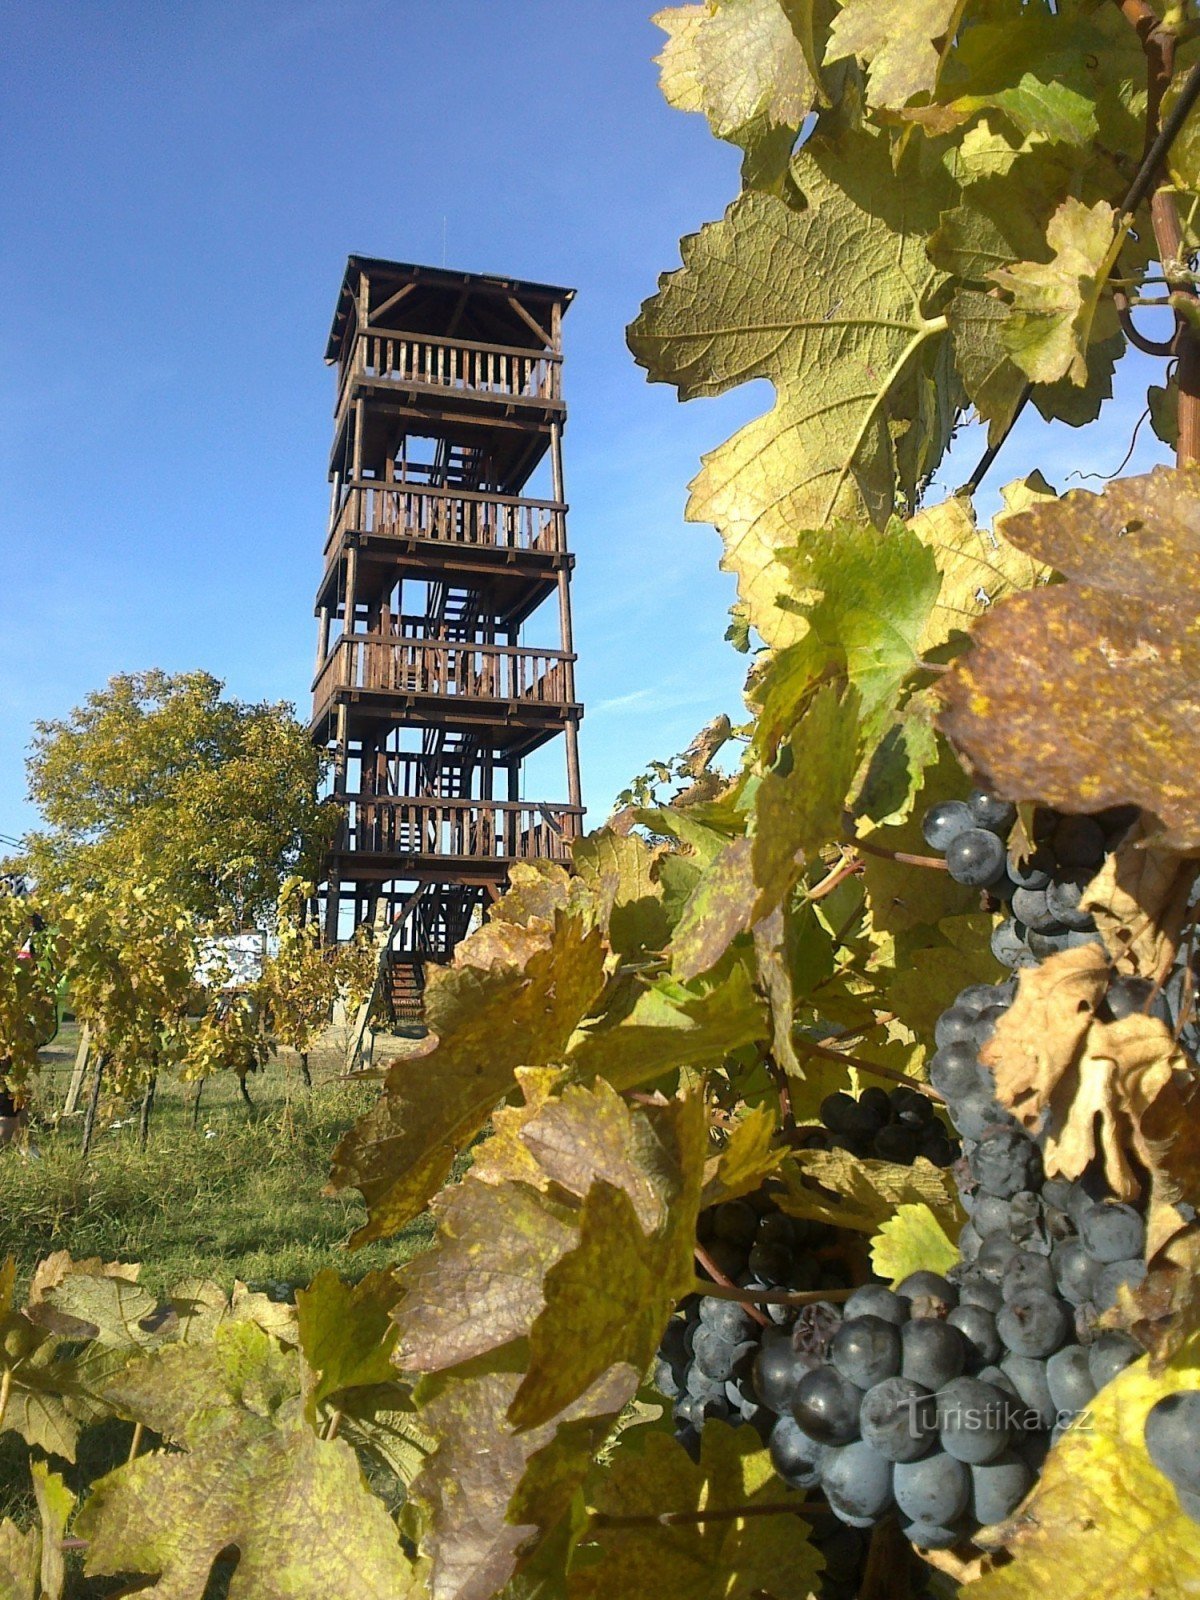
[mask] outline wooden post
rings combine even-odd
[[[94,1132],[95,1122],[100,1096],[105,1063],[103,1052],[97,1052],[94,1066],[92,1087],[87,1110],[85,1116],[82,1147],[82,1153],[85,1157],[89,1154]]]
[[[82,1092],[91,1043],[90,1028],[85,1024],[82,1028],[73,1071],[62,1113],[63,1116],[75,1115]]]
[[[328,605],[322,605],[319,610],[318,617],[318,640],[314,673],[319,673],[326,659],[328,653],[330,626],[330,609]]]
[[[141,1106],[139,1129],[140,1146],[143,1151],[147,1148],[151,1114],[154,1102],[157,1078],[157,1073],[152,1073],[148,1082]]]

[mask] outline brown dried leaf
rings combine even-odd
[[[1180,932],[1187,909],[1188,896],[1200,864],[1172,853],[1142,846],[1148,829],[1142,820],[1116,851],[1107,856],[1103,869],[1087,888],[1081,902],[1083,909],[1091,911],[1111,957],[1122,970],[1153,978],[1169,971],[1178,947]]]
[[[1182,852],[1200,852],[1200,692],[1200,469],[1162,469],[1116,482],[1099,495],[1079,490],[1006,519],[1006,540],[1073,580],[1007,599],[973,629],[974,646],[943,682],[947,705],[941,725],[987,787],[1018,800],[1035,799],[1068,811],[1094,811],[1118,803],[1135,803],[1163,823],[1155,843]]]
[[[1108,1182],[1116,1195],[1131,1199],[1141,1193],[1141,1179],[1130,1158],[1134,1154],[1156,1181],[1149,1233],[1161,1242],[1180,1226],[1178,1216],[1156,1215],[1159,1194],[1168,1207],[1173,1190],[1172,1121],[1186,1060],[1163,1022],[1139,1013],[1108,1024],[1097,1019],[1096,1011],[1107,984],[1109,969],[1103,951],[1092,945],[1062,952],[1020,975],[1017,997],[981,1055],[995,1075],[997,1096],[1028,1128],[1043,1130],[1046,1172],[1076,1178],[1097,1154],[1103,1155]],[[1149,1110],[1161,1096],[1166,1097],[1154,1116]]]

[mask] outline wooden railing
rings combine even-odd
[[[581,828],[582,811],[570,807],[494,801],[380,797],[363,794],[339,794],[334,797],[346,812],[336,849],[346,853],[366,853],[417,858],[432,857],[477,860],[566,859]]]
[[[373,380],[451,389],[529,401],[557,401],[561,400],[560,356],[542,350],[486,344],[418,333],[362,331],[356,337],[353,360],[342,377],[339,395],[339,410],[352,374]]]
[[[318,674],[313,687],[318,714],[337,689],[413,693],[558,705],[569,703],[570,678],[567,670],[575,657],[561,651],[368,634],[351,634],[338,639]]]
[[[535,552],[560,552],[565,545],[564,508],[563,504],[459,489],[453,491],[421,485],[359,482],[347,488],[333,524],[326,549],[348,532],[433,540],[465,547],[484,547]]]

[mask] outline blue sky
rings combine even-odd
[[[306,715],[315,636],[311,605],[323,544],[332,381],[320,358],[345,258],[350,251],[572,284],[580,294],[566,321],[567,489],[571,500],[585,799],[596,822],[635,770],[681,747],[716,710],[736,710],[745,663],[721,641],[733,580],[717,571],[718,537],[681,519],[697,457],[770,402],[765,385],[681,407],[667,386],[648,386],[625,349],[623,330],[661,271],[678,264],[678,236],[719,215],[737,189],[738,153],[662,102],[652,61],[660,40],[645,0],[250,0],[39,2],[8,9],[0,88],[5,226],[0,241],[0,558],[5,602],[0,637],[0,834],[30,825],[21,761],[34,718],[60,716],[117,670],[208,668],[242,698],[290,698]],[[1004,453],[1012,471],[1040,464],[1061,488],[1068,469],[1113,470],[1137,413],[1120,407],[1086,442],[1030,422]],[[531,797],[565,797],[558,747],[528,774]],[[1145,430],[1132,470],[1162,456]],[[965,476],[969,440],[944,480]]]

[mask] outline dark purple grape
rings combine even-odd
[[[914,1521],[946,1527],[954,1525],[968,1508],[970,1497],[971,1481],[969,1469],[964,1463],[941,1451],[910,1463],[897,1463],[893,1470],[893,1490],[896,1502],[902,1512]]]
[[[892,1504],[892,1464],[861,1439],[826,1452],[821,1464],[821,1485],[832,1510],[853,1526],[870,1525],[879,1520]]]
[[[1017,1421],[1027,1432],[1036,1426],[1047,1429],[1054,1425],[1056,1410],[1050,1393],[1046,1376],[1046,1364],[1044,1360],[1009,1352],[1003,1357],[1000,1366],[1011,1382],[1029,1415],[1023,1418],[1018,1414]]]
[[[1145,1425],[1145,1442],[1147,1451],[1154,1464],[1181,1496],[1200,1497],[1200,1391],[1177,1391],[1158,1401],[1148,1414]],[[1189,1506],[1184,1506],[1193,1517],[1196,1512]]]
[[[957,1041],[938,1050],[930,1060],[929,1075],[932,1086],[949,1102],[960,1101],[969,1095],[982,1093],[985,1085],[974,1044],[966,1041]]]
[[[1118,1331],[1107,1331],[1100,1334],[1088,1349],[1089,1370],[1097,1389],[1101,1389],[1129,1365],[1140,1358],[1146,1351],[1131,1337]]]
[[[925,1318],[907,1323],[901,1330],[901,1375],[935,1392],[964,1371],[967,1362],[968,1345],[960,1330],[934,1318]]]
[[[981,1526],[990,1526],[1004,1521],[1012,1515],[1035,1481],[1034,1473],[1027,1462],[1013,1450],[1008,1450],[990,1462],[976,1464],[971,1467],[971,1509],[974,1520]]]
[[[940,853],[944,853],[953,840],[965,831],[976,827],[976,821],[968,805],[960,801],[948,801],[936,805],[926,812],[922,824],[922,833],[927,846]]]
[[[1100,1265],[1090,1258],[1077,1237],[1069,1237],[1055,1245],[1051,1258],[1058,1292],[1070,1303],[1077,1306],[1093,1299]]]
[[[1008,1304],[1029,1289],[1036,1289],[1052,1295],[1056,1292],[1055,1276],[1050,1260],[1044,1256],[1020,1250],[1006,1266],[1001,1284],[1003,1299]]]
[[[868,1284],[859,1288],[844,1304],[843,1312],[845,1321],[869,1315],[880,1319],[898,1327],[909,1319],[909,1304],[892,1290],[880,1284]]]
[[[874,1138],[873,1147],[876,1158],[898,1165],[911,1166],[917,1157],[918,1137],[914,1130],[900,1125],[891,1125],[880,1130]]]
[[[1020,1130],[1005,1129],[982,1138],[972,1157],[971,1170],[979,1185],[985,1192],[1004,1198],[1010,1198],[1019,1191],[1035,1189],[1040,1185],[1042,1174],[1041,1154],[1036,1145]]]
[[[1145,1227],[1142,1217],[1129,1205],[1114,1201],[1100,1203],[1081,1213],[1078,1224],[1080,1240],[1088,1254],[1096,1261],[1105,1264],[1140,1256],[1145,1243]]]
[[[813,1488],[820,1482],[821,1466],[827,1447],[811,1439],[799,1426],[789,1413],[780,1416],[770,1433],[769,1448],[771,1460],[775,1470],[784,1481],[796,1488]]]
[[[1100,1268],[1095,1284],[1094,1299],[1096,1307],[1102,1312],[1110,1309],[1117,1304],[1119,1290],[1122,1286],[1135,1290],[1145,1278],[1147,1269],[1145,1261],[1139,1258],[1107,1264]]]
[[[945,850],[948,873],[958,883],[971,887],[986,887],[997,882],[1004,873],[1006,861],[1004,845],[996,835],[983,829],[973,827],[956,835]]]
[[[865,1315],[843,1322],[830,1344],[830,1360],[839,1373],[859,1389],[864,1391],[898,1373],[900,1364],[900,1336],[896,1327],[890,1322],[874,1315]]]
[[[822,1366],[805,1375],[797,1386],[792,1400],[792,1413],[799,1425],[813,1440],[831,1445],[848,1443],[858,1435],[858,1420],[862,1391],[831,1366]]]
[[[975,1027],[979,1013],[979,1008],[968,1008],[955,1004],[940,1014],[935,1024],[934,1039],[938,1049],[961,1042],[974,1043]]]
[[[969,794],[966,802],[976,826],[1005,837],[1016,822],[1017,814],[1016,806],[1009,801],[975,787]]]
[[[1048,1357],[1066,1342],[1071,1326],[1071,1321],[1064,1303],[1054,1295],[1038,1289],[1028,1289],[1012,1296],[997,1316],[997,1331],[1008,1349],[1017,1354],[1038,1358]]]
[[[921,1385],[897,1375],[884,1380],[866,1392],[860,1411],[861,1436],[884,1458],[893,1462],[914,1460],[929,1452],[937,1440],[937,1412],[934,1397]]]
[[[1051,880],[1055,864],[1051,851],[1039,848],[1022,860],[1014,850],[1009,852],[1007,869],[1008,875],[1017,887],[1032,890],[1045,889]]]
[[[947,1453],[959,1460],[971,1464],[993,1461],[1007,1449],[1010,1439],[1010,1398],[1000,1390],[975,1378],[961,1377],[944,1386],[937,1395],[940,1444]]]
[[[1094,1397],[1097,1387],[1089,1369],[1088,1350],[1077,1344],[1069,1344],[1048,1358],[1046,1365],[1047,1383],[1060,1420],[1064,1415],[1075,1416]]]
[[[999,1361],[1004,1350],[996,1330],[995,1314],[977,1305],[961,1304],[950,1312],[946,1319],[949,1324],[959,1329],[967,1340],[970,1347],[969,1365],[976,1368]]]

